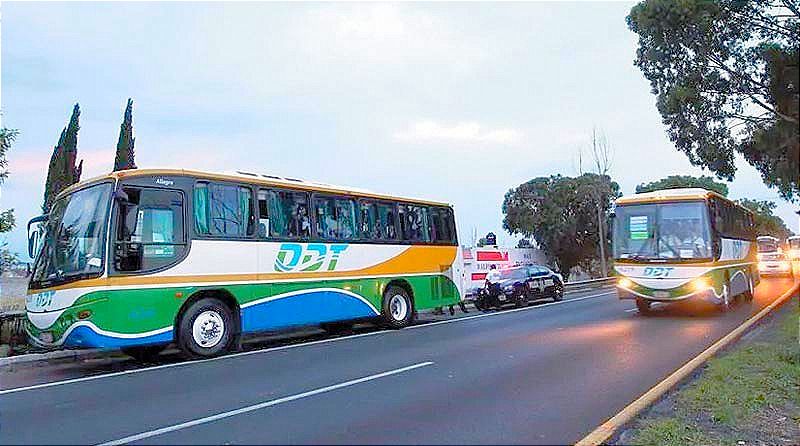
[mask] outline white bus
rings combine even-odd
[[[174,342],[189,356],[212,356],[228,351],[242,334],[315,324],[334,330],[358,320],[375,318],[396,329],[411,323],[417,311],[457,303],[462,299],[462,269],[453,210],[448,203],[407,198],[268,175],[243,172],[223,174],[196,171],[139,169],[116,172],[73,185],[58,195],[49,214],[31,221],[42,223],[45,235],[34,264],[26,305],[29,338],[44,347],[97,347],[122,348],[133,356],[146,357]],[[36,235],[30,235],[31,252],[37,244]]]

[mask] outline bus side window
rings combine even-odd
[[[374,202],[361,201],[360,204],[360,238],[370,240],[379,240],[381,237],[377,206]]]
[[[431,240],[444,243],[453,243],[455,240],[455,231],[452,211],[448,208],[442,207],[429,207],[431,230]]]
[[[201,182],[195,185],[194,196],[194,205],[195,227],[199,234],[220,237],[246,237],[253,234],[255,227],[252,212],[252,193],[249,187],[218,183]]]
[[[428,214],[428,208],[421,206],[404,204],[399,206],[400,218],[403,240],[408,241],[430,241],[430,234]]]
[[[273,237],[302,238],[307,239],[311,237],[311,215],[309,212],[309,197],[306,192],[283,190],[268,190],[268,202],[267,206],[269,215],[269,234]]]
[[[149,189],[126,188],[127,202],[119,203],[116,235],[114,265],[116,270],[122,272],[138,272],[152,270],[168,266],[181,256],[185,248],[185,238],[183,220],[183,195],[177,191]]]
[[[352,199],[340,197],[323,197],[314,197],[314,205],[318,237],[330,240],[348,240],[356,237],[356,224],[355,203]]]
[[[384,241],[394,241],[398,239],[398,231],[397,220],[395,212],[395,204],[380,203],[377,205],[378,213],[378,222],[380,233],[380,239]]]
[[[269,229],[270,225],[269,221],[268,198],[268,191],[263,189],[259,189],[257,197],[258,203],[258,223],[257,234],[259,238],[267,238],[270,234]]]

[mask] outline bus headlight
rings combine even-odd
[[[633,284],[633,283],[630,279],[626,278],[623,277],[618,280],[618,286],[624,288],[630,288]]]
[[[710,281],[706,278],[703,277],[695,279],[692,282],[692,288],[696,291],[702,291],[706,290],[710,288]]]

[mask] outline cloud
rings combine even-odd
[[[523,131],[511,128],[489,128],[476,122],[464,122],[447,125],[441,124],[434,121],[422,121],[411,124],[408,129],[394,133],[393,138],[399,141],[417,143],[430,142],[490,143],[499,144],[514,144],[520,142],[523,138]]]

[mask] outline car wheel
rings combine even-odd
[[[406,327],[412,322],[414,315],[413,303],[406,290],[398,286],[389,286],[384,293],[382,308],[382,316],[385,324],[391,328],[397,329]]]
[[[646,316],[652,314],[651,303],[651,302],[644,299],[638,298],[636,300],[636,306],[639,313]]]
[[[554,295],[553,297],[554,301],[562,301],[564,296],[564,291],[563,286],[556,285],[554,291]]]
[[[165,349],[167,345],[149,345],[145,346],[126,347],[121,348],[122,353],[132,357],[136,360],[142,362],[150,362],[156,359],[161,352]]]
[[[178,344],[185,356],[192,357],[213,357],[227,352],[234,337],[235,330],[231,310],[220,300],[212,298],[203,298],[192,304],[185,312],[181,320],[179,328]]]
[[[515,302],[515,307],[517,308],[521,308],[526,306],[528,302],[527,295],[525,292],[519,292],[516,297]]]

